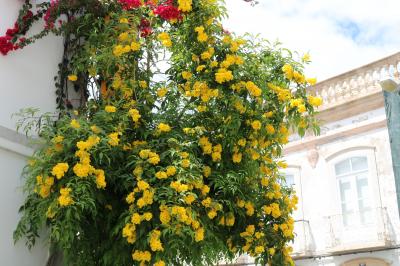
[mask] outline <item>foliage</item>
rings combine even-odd
[[[293,220],[290,216],[298,200],[291,189],[286,187],[279,171],[287,166],[281,159],[283,145],[287,143],[290,130],[304,134],[307,128],[318,130],[314,117],[315,107],[321,104],[320,99],[307,95],[306,88],[315,80],[304,78],[302,63],[294,61],[290,52],[260,39],[249,36],[237,37],[221,28],[221,19],[226,15],[224,6],[216,0],[188,0],[148,2],[144,4],[136,0],[104,1],[59,0],[42,6],[46,21],[45,31],[63,35],[65,39],[65,54],[56,83],[60,115],[56,122],[49,122],[38,128],[42,144],[35,152],[24,171],[26,200],[21,208],[22,216],[14,235],[16,241],[25,237],[30,248],[44,225],[49,229],[49,241],[63,252],[67,265],[213,265],[222,258],[231,259],[245,252],[270,265],[293,265],[288,243],[293,240]],[[67,95],[71,86],[81,95],[80,105],[73,111]],[[34,116],[34,110],[28,110],[29,116]],[[55,23],[58,18],[64,19],[63,23]]]

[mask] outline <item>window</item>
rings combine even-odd
[[[293,174],[285,174],[285,185],[288,187],[293,187],[295,185],[294,176]]]
[[[339,189],[340,202],[343,218],[343,223],[345,226],[359,224],[367,224],[370,220],[372,208],[371,207],[371,198],[368,178],[369,174],[367,157],[363,156],[354,156],[336,163],[334,167]]]

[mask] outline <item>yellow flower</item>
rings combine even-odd
[[[200,241],[204,240],[204,228],[200,228],[196,230],[195,235],[195,240],[196,242],[200,242]]]
[[[147,82],[142,80],[143,81],[139,81],[139,86],[144,89],[148,88],[148,86]]]
[[[127,18],[121,18],[119,21],[119,23],[124,24],[128,24],[129,22]]]
[[[105,107],[105,111],[108,113],[112,113],[116,112],[116,107],[108,105],[106,106]]]
[[[268,126],[267,124],[265,128],[267,132],[267,133],[272,135],[273,133],[274,135],[275,131],[274,127],[270,124],[268,124]]]
[[[71,127],[76,129],[80,128],[80,125],[78,121],[74,119],[72,119],[70,123]]]
[[[170,214],[169,214],[168,210],[163,210],[165,209],[161,210],[160,215],[160,220],[162,224],[168,224],[170,222],[171,218]]]
[[[61,206],[66,206],[70,205],[74,202],[70,195],[69,195],[72,190],[71,188],[61,188],[60,191],[60,196],[58,198],[58,202],[60,205]]]
[[[190,160],[186,159],[183,159],[181,162],[182,167],[187,168],[190,166]]]
[[[141,219],[140,214],[136,213],[134,213],[133,215],[132,213],[131,222],[136,225],[137,225],[141,223]]]
[[[205,177],[209,177],[211,174],[211,168],[209,166],[205,166],[203,169],[203,174]]]
[[[96,134],[97,134],[101,132],[100,128],[99,128],[95,125],[94,125],[90,127],[92,131]]]
[[[220,161],[221,159],[221,153],[219,152],[212,152],[211,156],[214,163],[215,162]]]
[[[165,266],[166,265],[164,261],[162,260],[160,260],[156,262],[155,261],[154,266]]]
[[[56,179],[61,179],[65,174],[68,170],[69,169],[69,165],[66,163],[59,163],[53,167],[52,171],[52,175],[56,176],[58,178]]]
[[[232,72],[224,68],[220,68],[216,74],[215,72],[215,79],[217,82],[217,83],[221,84],[228,81],[231,81],[233,78]]]
[[[47,211],[46,212],[46,217],[50,219],[54,218],[56,213],[55,212],[51,207],[48,207]]]
[[[167,132],[171,131],[171,127],[167,124],[163,123],[160,123],[158,126],[158,130],[161,132]]]
[[[298,106],[297,109],[300,113],[303,113],[307,111],[305,106],[306,105],[302,104]]]
[[[165,88],[159,88],[161,89],[157,90],[157,96],[161,98],[165,96],[167,94],[168,90],[168,89],[164,87]]]
[[[187,71],[183,71],[182,73],[182,77],[186,80],[188,80],[192,77],[192,73],[191,73]]]
[[[308,83],[312,86],[316,84],[317,83],[317,79],[315,78],[307,78],[306,81]]]
[[[47,198],[50,194],[51,187],[46,185],[44,185],[40,186],[40,188],[39,195],[43,198]]]
[[[271,256],[273,256],[275,253],[275,248],[269,248],[268,251]]]
[[[176,174],[176,168],[173,166],[169,166],[166,168],[166,172],[167,176],[172,176]]]
[[[164,179],[168,178],[168,176],[166,172],[162,171],[159,171],[155,174],[156,178],[160,179]]]
[[[249,216],[252,216],[254,213],[254,206],[251,202],[247,202],[245,205],[246,210],[246,214]]]
[[[297,71],[294,71],[293,74],[293,79],[298,83],[305,83],[305,79],[304,75]]]
[[[83,178],[88,176],[92,169],[92,167],[90,165],[86,164],[77,163],[73,168],[74,173],[79,177]]]
[[[96,182],[97,188],[102,189],[104,189],[106,186],[106,184],[104,170],[98,169],[94,171],[94,173],[96,176]]]
[[[63,142],[64,138],[63,136],[57,135],[59,136],[55,136],[52,140],[52,142],[56,144],[59,143]]]
[[[210,219],[214,219],[217,215],[217,212],[213,209],[211,210],[207,213],[207,214]]]
[[[261,122],[258,120],[254,120],[251,124],[252,128],[257,131],[257,130],[261,129]]]
[[[68,76],[68,80],[73,81],[71,82],[77,81],[78,78],[77,75],[72,74]]]
[[[143,219],[147,221],[150,221],[151,220],[153,216],[152,213],[148,212],[147,212],[143,214]]]
[[[204,31],[204,27],[202,26],[200,26],[195,28],[195,32],[199,33],[198,34],[197,40],[200,42],[206,42],[208,40],[208,36]]]
[[[257,85],[256,86],[253,82],[249,81],[247,82],[246,83],[246,89],[249,91],[250,95],[257,97],[261,96],[262,91]]]
[[[285,64],[282,68],[282,70],[284,73],[287,79],[291,80],[293,77],[293,67],[291,65],[287,64]]]
[[[201,190],[202,195],[207,195],[209,193],[210,189],[210,187],[206,185],[203,185],[202,189]]]
[[[310,54],[309,53],[305,53],[302,58],[302,61],[305,62],[310,62],[311,58]]]
[[[178,0],[178,10],[179,10],[183,12],[188,12],[192,10],[192,0]]]
[[[256,254],[260,254],[264,252],[265,251],[264,246],[256,246],[255,251]]]
[[[138,110],[133,108],[134,109],[130,109],[128,112],[132,119],[134,123],[138,122],[141,117],[141,116]]]
[[[119,140],[120,142],[119,137],[120,133],[119,132],[115,132],[113,133],[112,133],[108,135],[109,139],[108,142],[111,146],[115,146],[119,145]]]
[[[135,250],[132,254],[132,259],[136,261],[145,262],[150,262],[151,258],[151,253],[148,251],[143,251]]]
[[[136,229],[134,224],[129,223],[127,224],[126,224],[122,231],[122,234],[124,238],[127,238],[127,242],[131,244],[133,244],[136,240]]]
[[[184,197],[184,199],[185,203],[190,205],[191,203],[192,205],[193,200],[194,202],[196,198],[195,197],[193,194],[190,194]]]
[[[240,163],[242,159],[242,153],[234,153],[232,159],[234,163]]]
[[[167,47],[171,47],[172,46],[172,42],[168,33],[164,32],[163,32],[161,33],[156,37],[161,41],[161,42],[163,46]]]
[[[149,153],[148,163],[149,162],[151,164],[156,165],[160,162],[160,158],[158,154],[154,153]]]
[[[150,234],[150,247],[153,252],[159,251],[163,251],[164,249],[161,242],[159,238],[160,238],[161,232],[158,230],[153,230]]]
[[[146,181],[140,180],[139,182],[138,180],[137,187],[140,188],[138,189],[143,191],[149,189],[150,187],[150,186]]]
[[[127,40],[129,36],[128,32],[124,32],[120,34],[118,38],[119,41],[122,42]]]
[[[308,102],[313,106],[317,107],[321,105],[322,105],[323,101],[321,97],[315,97],[310,95],[309,97],[308,95]]]
[[[138,51],[139,51],[141,46],[140,43],[138,43],[134,41],[134,42],[131,43],[130,48],[133,52]]]

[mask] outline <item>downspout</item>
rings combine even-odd
[[[400,93],[393,93],[384,91],[385,108],[387,119],[388,130],[391,149],[392,160],[393,170],[395,180],[395,184],[397,200],[397,205],[400,215]]]

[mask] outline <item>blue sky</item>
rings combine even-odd
[[[258,34],[271,41],[279,40],[286,47],[292,50],[298,51],[300,55],[307,52],[311,53],[312,62],[306,69],[307,76],[314,76],[321,80],[334,76],[400,51],[400,0],[259,0],[260,4],[253,7],[241,0],[226,0],[228,11],[230,17],[224,23],[224,27],[231,31],[241,34],[247,32]]]

